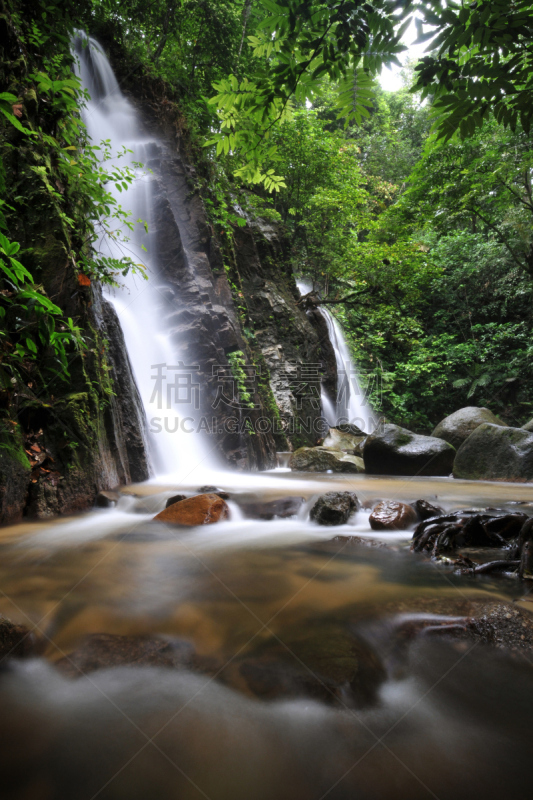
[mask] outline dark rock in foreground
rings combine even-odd
[[[330,492],[319,498],[311,510],[310,515],[310,519],[321,525],[331,526],[334,525],[341,525],[347,523],[351,515],[360,509],[360,503],[355,493],[345,492]]]
[[[461,446],[457,452],[453,468],[453,477],[470,480],[492,480],[516,482],[533,481],[533,434],[520,428],[503,427],[485,423],[477,428]]]
[[[443,439],[457,449],[470,435],[476,428],[485,423],[506,427],[506,423],[502,421],[488,409],[484,407],[465,407],[453,413],[440,422],[434,430],[431,436]]]
[[[396,501],[382,501],[375,506],[369,518],[370,525],[373,530],[404,530],[417,522],[418,518],[417,514],[413,507],[407,504]]]
[[[367,473],[379,475],[433,476],[446,476],[451,473],[456,449],[442,439],[414,434],[406,429],[390,424],[386,424],[379,430],[367,437],[364,447],[364,457],[365,469]]]

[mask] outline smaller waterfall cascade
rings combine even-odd
[[[97,247],[101,254],[119,259],[126,255],[145,266],[148,281],[138,274],[129,273],[126,277],[120,276],[121,288],[108,290],[107,298],[114,306],[122,328],[131,365],[146,415],[150,453],[156,475],[174,474],[189,471],[206,459],[205,446],[201,436],[194,434],[194,398],[191,391],[194,377],[184,368],[188,366],[181,356],[178,348],[167,334],[165,322],[176,310],[176,301],[158,284],[157,237],[153,224],[153,178],[148,171],[134,165],[146,163],[158,148],[158,143],[142,134],[135,110],[122,93],[112,69],[97,41],[80,33],[74,43],[78,73],[91,98],[83,112],[83,119],[91,140],[96,144],[106,141],[111,143],[111,166],[128,166],[136,171],[136,179],[127,190],[115,195],[123,208],[132,211],[131,221],[142,220],[148,224],[148,233],[142,224],[135,224],[135,232],[125,231],[128,242],[116,241],[103,235]]]
[[[334,405],[323,388],[321,394],[322,411],[325,419],[330,426],[348,422],[357,426],[366,433],[371,433],[375,426],[373,410],[368,402],[357,371],[350,354],[341,326],[327,308],[320,307],[320,312],[326,321],[330,340],[334,349],[338,375],[336,404]],[[312,291],[313,287],[311,283],[303,280],[297,280],[297,286],[302,296]]]

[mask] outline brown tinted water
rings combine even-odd
[[[354,490],[368,507],[376,497],[413,500],[423,496],[448,508],[491,505],[527,511],[533,500],[533,486],[461,482],[444,479],[403,480],[352,476],[297,476],[281,473],[252,478],[218,475],[217,485],[244,499],[299,495],[308,501],[298,518],[269,521],[242,519],[235,504],[231,521],[186,531],[150,521],[170,496],[185,487],[157,484],[127,487],[117,509],[2,529],[0,539],[0,613],[34,630],[43,654],[33,661],[10,661],[0,675],[3,796],[13,798],[273,798],[379,798],[526,797],[533,707],[533,654],[526,586],[501,576],[457,576],[452,569],[408,552],[410,532],[377,536],[370,531],[367,508],[342,528],[324,529],[309,522],[306,510],[316,493],[332,490]],[[495,613],[519,628],[511,651],[488,646],[482,638],[465,635],[463,619]],[[327,543],[335,534],[364,540]]]

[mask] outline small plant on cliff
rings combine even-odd
[[[249,382],[249,376],[244,369],[246,365],[246,359],[243,352],[239,350],[231,353],[227,356],[231,371],[236,383],[237,388],[240,400],[242,404],[249,408],[255,408],[253,397],[247,386],[247,382]]]
[[[20,371],[29,372],[27,362],[39,362],[40,368],[62,376],[65,380],[69,376],[67,350],[70,346],[80,350],[85,346],[80,330],[71,319],[64,321],[61,309],[51,301],[35,283],[31,274],[15,257],[20,249],[20,244],[11,241],[0,231],[0,319],[2,327],[0,331],[0,364],[10,372],[12,382],[16,382]]]

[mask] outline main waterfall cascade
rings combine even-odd
[[[320,312],[325,319],[328,328],[329,338],[334,350],[337,369],[337,392],[335,405],[322,387],[321,396],[322,413],[326,421],[331,427],[341,423],[349,423],[357,426],[366,433],[370,433],[374,430],[376,422],[373,410],[368,401],[367,394],[363,389],[358,371],[350,354],[341,326],[328,309],[321,305]],[[301,279],[296,282],[302,296],[313,290],[313,285],[307,281]]]
[[[135,165],[146,165],[158,148],[158,142],[143,135],[135,109],[122,93],[110,64],[97,41],[80,33],[75,42],[79,75],[91,98],[81,113],[92,143],[111,142],[111,164],[120,167],[128,166],[136,172],[136,179],[125,192],[115,194],[123,207],[131,211],[131,220],[136,223],[134,231],[122,230],[123,240],[102,236],[97,246],[101,254],[119,259],[126,255],[144,266],[148,280],[138,273],[120,277],[121,287],[106,291],[107,299],[113,304],[120,322],[133,372],[146,415],[149,451],[155,475],[186,475],[201,464],[203,472],[210,463],[204,439],[193,432],[195,411],[187,394],[187,385],[180,383],[180,366],[186,362],[165,331],[165,322],[176,310],[176,302],[158,284],[157,243],[153,217],[153,179],[148,168]]]

